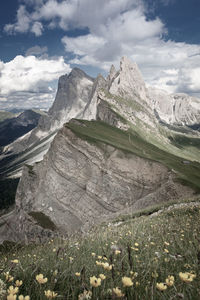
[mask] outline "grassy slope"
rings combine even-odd
[[[141,157],[153,160],[159,162],[163,164],[169,168],[175,170],[179,179],[181,182],[193,187],[198,191],[200,191],[200,163],[196,162],[191,162],[187,165],[183,164],[183,158],[170,153],[159,148],[144,139],[132,130],[126,132],[102,122],[98,121],[85,121],[82,120],[78,122],[83,125],[81,126],[71,122],[65,125],[72,130],[76,135],[88,141],[93,143],[97,143],[102,142],[113,146],[120,149],[137,155]]]
[[[32,299],[45,299],[44,290],[50,289],[58,293],[58,299],[78,299],[78,295],[85,289],[93,291],[93,299],[115,299],[112,289],[118,286],[126,296],[128,300],[150,299],[155,300],[179,299],[178,294],[182,299],[195,300],[200,298],[199,277],[199,249],[200,205],[194,203],[187,206],[164,211],[155,217],[143,216],[117,224],[103,225],[93,229],[86,237],[74,236],[65,241],[55,240],[43,245],[31,245],[24,247],[2,247],[0,259],[1,269],[0,278],[5,281],[4,272],[9,272],[14,278],[10,283],[6,282],[7,287],[18,279],[22,280],[23,284],[20,288],[20,294],[30,295]],[[174,275],[174,285],[162,292],[156,289],[156,282],[164,282],[168,275]],[[103,273],[106,277],[99,287],[91,289],[89,277],[98,276]],[[190,283],[183,282],[179,276],[179,272],[190,272],[195,273],[197,277]],[[122,276],[132,277],[133,286],[128,288],[122,286]],[[40,273],[48,278],[48,282],[40,286],[34,277]],[[96,261],[107,262],[114,267],[111,271],[106,270],[101,266],[96,265]],[[117,255],[111,248],[115,244],[121,249],[121,253]],[[13,259],[19,260],[18,264],[11,263]],[[76,271],[82,274],[76,277]]]

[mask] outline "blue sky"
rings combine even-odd
[[[58,77],[69,72],[74,66],[78,66],[90,75],[95,77],[99,72],[106,76],[112,62],[118,69],[120,57],[126,55],[138,64],[147,84],[166,90],[171,93],[178,92],[186,92],[193,96],[200,97],[200,29],[200,0],[194,0],[64,0],[8,0],[1,1],[0,8],[0,109],[16,107],[37,107],[48,109],[54,100]]]

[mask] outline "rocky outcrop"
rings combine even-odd
[[[200,124],[200,99],[184,94],[168,94],[167,92],[153,88],[148,88],[148,98],[153,108],[156,112],[161,120],[167,124],[173,125],[184,126],[191,126],[195,124]]]

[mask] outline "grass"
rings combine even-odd
[[[165,211],[154,217],[141,216],[119,224],[113,223],[95,227],[85,237],[77,236],[71,237],[66,240],[52,240],[43,245],[35,245],[10,247],[10,251],[2,249],[0,259],[1,268],[0,277],[6,284],[6,289],[18,279],[24,281],[18,294],[30,295],[32,299],[40,300],[47,299],[43,292],[48,289],[58,294],[57,299],[85,299],[77,297],[85,290],[92,292],[92,299],[116,299],[113,288],[119,287],[125,296],[119,299],[135,300],[146,299],[158,300],[179,299],[196,300],[200,298],[199,278],[199,256],[200,206],[194,203],[184,207]],[[156,288],[156,283],[164,282],[169,275],[174,276],[174,284],[162,292]],[[99,287],[92,287],[90,283],[90,277],[94,276],[98,278],[101,273],[106,276]],[[197,276],[189,283],[182,281],[179,272],[191,272]],[[134,284],[130,287],[124,287],[121,279],[125,276],[130,278]],[[36,275],[42,273],[48,280],[45,284],[39,284],[36,279]],[[107,271],[102,265],[97,265],[96,261],[106,263],[113,268]],[[7,271],[13,278],[10,282],[6,281],[5,274]],[[114,249],[119,249],[118,253]]]
[[[125,152],[134,154],[138,156],[158,162],[175,171],[177,175],[177,179],[182,183],[191,187],[197,191],[195,192],[200,192],[200,163],[191,161],[189,165],[185,165],[182,158],[159,148],[141,137],[141,136],[132,130],[126,131],[126,132],[100,121],[91,121],[79,120],[79,125],[76,123],[70,122],[65,125],[69,128],[79,137],[97,145],[99,145],[103,143],[111,145],[116,148],[123,150]]]

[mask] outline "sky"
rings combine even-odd
[[[170,93],[187,93],[195,97],[200,97],[200,0],[8,0],[0,2],[0,109],[23,108],[39,108],[47,110],[52,104],[56,93],[58,78],[62,75],[70,72],[73,67],[79,67],[89,75],[95,77],[100,73],[106,77],[112,63],[118,69],[120,58],[125,55],[138,64],[147,85],[166,90]]]

